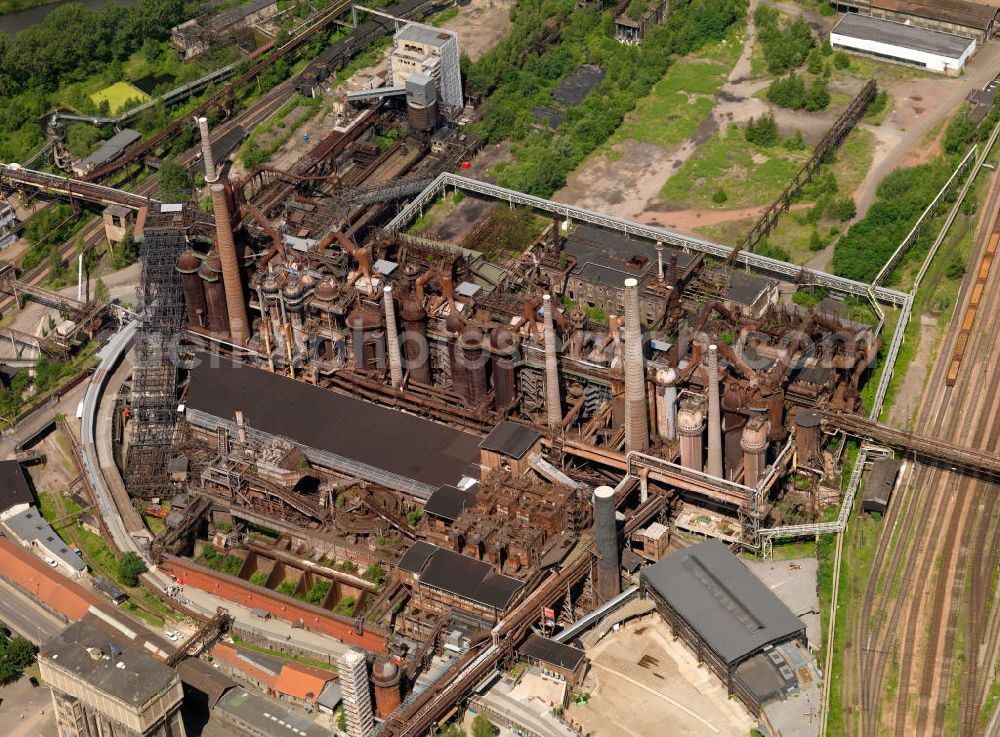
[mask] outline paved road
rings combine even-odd
[[[60,632],[67,625],[4,580],[0,580],[0,619],[13,631],[38,645]]]

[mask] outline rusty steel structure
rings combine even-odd
[[[134,348],[131,415],[133,426],[126,464],[126,483],[130,494],[144,498],[162,495],[169,487],[166,471],[173,443],[177,409],[177,379],[176,350],[184,316],[184,307],[180,277],[175,268],[179,256],[188,245],[184,231],[174,226],[168,213],[151,213],[145,229],[141,253],[142,270],[140,286],[139,325]]]
[[[836,150],[857,124],[879,92],[875,80],[869,80],[847,108],[828,131],[814,149],[810,157],[776,199],[765,211],[743,239],[729,255],[726,260],[729,264],[735,263],[738,254],[742,251],[752,251],[760,241],[769,235],[782,215],[787,212],[793,200],[810,180],[825,158],[830,152]]]

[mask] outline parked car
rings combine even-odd
[[[176,632],[171,630],[165,630],[163,635],[173,642],[175,642],[179,639],[180,635]]]
[[[49,557],[45,557],[44,562],[48,565],[53,568],[58,568],[58,563],[53,558]]]

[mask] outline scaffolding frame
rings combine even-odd
[[[132,429],[126,464],[126,487],[131,495],[146,498],[163,495],[170,489],[166,471],[175,429],[177,406],[177,368],[172,351],[182,330],[184,307],[180,277],[176,269],[177,258],[187,246],[186,234],[178,228],[147,228],[143,235],[139,314],[140,318],[135,341],[131,407]]]

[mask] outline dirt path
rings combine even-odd
[[[929,368],[933,362],[938,333],[936,318],[921,315],[917,351],[909,365],[906,373],[896,392],[894,402],[888,414],[887,421],[892,426],[909,429],[911,428],[914,416],[920,402]]]
[[[765,205],[738,209],[721,210],[709,209],[691,209],[661,212],[657,213],[663,226],[692,231],[697,228],[716,225],[737,220],[760,217],[769,206]],[[812,203],[796,203],[789,208],[790,211],[800,211],[812,207]]]

